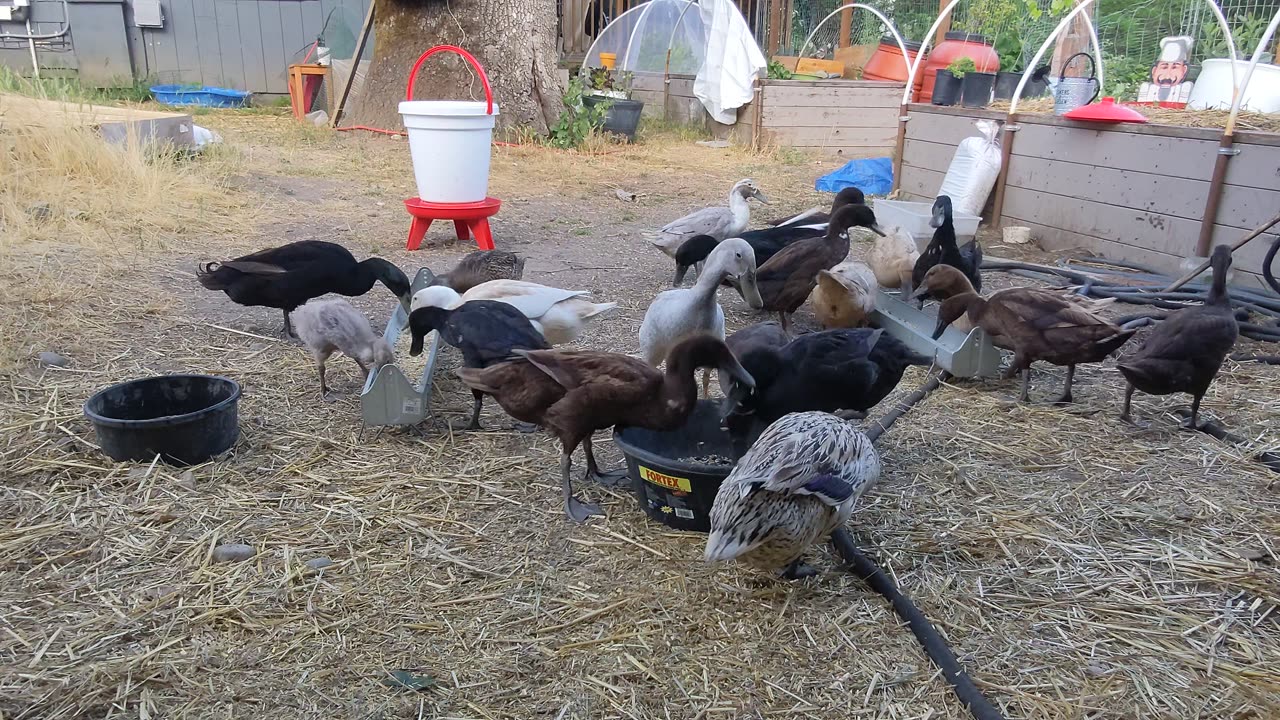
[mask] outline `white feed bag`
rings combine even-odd
[[[989,120],[980,120],[975,122],[980,135],[964,139],[959,144],[937,194],[951,197],[955,212],[979,216],[999,174],[1001,166],[1001,150],[996,138],[998,127],[996,122]]]

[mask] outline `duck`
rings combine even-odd
[[[790,338],[777,321],[762,321],[742,328],[729,335],[724,341],[736,358],[741,358],[747,353],[757,349],[768,348],[780,348],[790,342]],[[731,387],[731,377],[726,373],[722,371],[717,374],[721,393],[728,393]]]
[[[446,307],[452,308],[472,300],[494,300],[510,304],[522,312],[550,344],[558,345],[570,342],[580,335],[589,321],[616,307],[616,303],[595,303],[587,299],[588,291],[560,289],[521,280],[491,280],[475,286],[462,295],[456,295]],[[411,305],[411,311],[422,305],[416,299],[423,291],[419,291]],[[443,302],[443,294],[433,296],[433,302]]]
[[[368,319],[346,300],[338,298],[312,300],[291,312],[292,326],[300,339],[312,355],[318,374],[321,398],[329,403],[334,400],[326,383],[326,361],[337,351],[349,357],[359,366],[366,378],[374,370],[394,362],[394,353],[386,340],[372,331]]]
[[[919,288],[926,274],[934,265],[943,264],[958,268],[967,277],[975,292],[981,291],[982,285],[979,269],[983,258],[982,250],[976,238],[961,248],[957,247],[953,218],[952,200],[948,195],[938,195],[932,209],[931,227],[937,228],[931,241],[923,253],[919,255],[912,272],[911,288]],[[919,305],[923,305],[923,299],[919,297]]]
[[[940,302],[959,294],[973,291],[973,287],[963,273],[940,272],[935,275],[927,289],[921,291],[920,297],[933,299]],[[1072,292],[1059,292],[1059,297],[1095,313],[1115,303],[1115,298],[1092,298]],[[976,325],[965,313],[953,322],[951,326],[965,333],[970,332]]]
[[[641,354],[645,361],[656,367],[663,361],[678,342],[691,335],[707,333],[723,341],[725,335],[725,321],[723,309],[716,300],[716,292],[723,280],[732,279],[749,306],[759,308],[763,303],[755,279],[756,268],[752,248],[742,239],[732,238],[720,243],[707,258],[705,270],[692,288],[675,288],[658,294],[647,309],[639,331]],[[703,395],[709,394],[710,373],[703,373]]]
[[[804,303],[816,285],[818,272],[833,267],[845,259],[850,249],[848,230],[852,227],[865,227],[878,234],[883,233],[876,224],[876,218],[871,208],[864,205],[849,205],[838,210],[831,218],[824,237],[801,240],[789,245],[758,268],[756,279],[763,302],[763,309],[778,313],[783,329],[789,332],[789,316]]]
[[[737,236],[749,243],[755,253],[757,265],[763,265],[784,248],[797,241],[809,238],[820,238],[825,235],[830,215],[819,211],[812,222],[794,223],[741,233]],[[677,287],[690,265],[698,264],[700,272],[701,263],[714,247],[716,240],[707,236],[696,236],[682,244],[675,257],[677,265]],[[831,207],[832,215],[844,206],[865,204],[861,191],[856,188],[846,188],[836,195]]]
[[[875,310],[877,281],[871,268],[863,262],[847,260],[830,269],[819,271],[816,285],[809,298],[809,302],[820,325],[826,329],[863,327],[869,324],[870,314]]]
[[[803,562],[803,553],[846,523],[861,495],[878,481],[882,465],[871,440],[848,422],[825,412],[799,412],[786,414],[769,425],[724,480],[714,500],[710,514],[711,527],[703,557],[709,562],[736,560],[753,567],[779,573],[784,580],[814,576],[817,571]]]
[[[1238,338],[1239,328],[1226,290],[1227,274],[1232,262],[1232,252],[1229,246],[1218,244],[1211,257],[1212,283],[1203,305],[1181,309],[1172,313],[1151,331],[1142,347],[1119,362],[1117,367],[1127,382],[1121,419],[1136,425],[1130,414],[1132,396],[1136,389],[1153,396],[1187,392],[1193,396],[1191,414],[1183,426],[1189,429],[1200,429],[1198,415],[1201,402]]]
[[[984,299],[969,285],[964,291],[951,296],[942,302],[932,337],[937,340],[949,325],[964,314],[984,331],[995,346],[1013,351],[1014,357],[1005,374],[1006,380],[1021,371],[1023,379],[1020,401],[1028,401],[1030,369],[1032,363],[1040,360],[1068,368],[1062,395],[1054,400],[1055,405],[1073,402],[1072,386],[1076,365],[1101,361],[1125,343],[1137,331],[1118,326],[1087,307],[1066,298],[1055,291],[1041,288],[1021,287],[1001,290]],[[948,265],[937,265],[927,272],[914,296],[921,297],[930,292],[935,284],[957,286],[969,279],[956,268]]]
[[[750,210],[749,199],[755,199],[767,205],[770,201],[754,180],[748,178],[736,182],[728,194],[728,207],[711,207],[698,210],[669,223],[651,238],[650,242],[673,259],[681,244],[695,235],[709,235],[718,240],[737,236],[747,229],[750,221]]]
[[[787,413],[810,411],[819,411],[850,416],[863,413],[878,404],[896,388],[909,366],[931,366],[932,358],[912,351],[905,343],[879,329],[828,330],[802,335],[781,347],[756,347],[740,355],[738,360],[755,381],[754,390],[733,387],[732,382],[720,409],[737,455],[742,452],[760,431]]]
[[[464,293],[475,286],[487,281],[503,279],[518,280],[522,279],[526,259],[512,252],[494,250],[486,251],[476,250],[464,256],[451,271],[436,277],[432,284],[447,286],[459,293]]]
[[[866,204],[865,196],[862,190],[855,186],[850,186],[839,191],[836,195],[829,212],[822,206],[815,206],[798,214],[772,220],[767,223],[770,227],[779,227],[789,225],[804,225],[825,224],[829,222],[830,216],[839,207],[849,204]]]
[[[493,396],[506,412],[518,420],[546,427],[560,440],[562,450],[560,464],[564,509],[569,518],[580,523],[602,512],[598,505],[584,503],[574,496],[570,474],[572,453],[581,444],[586,460],[588,478],[607,484],[616,484],[626,473],[601,473],[594,459],[591,438],[594,431],[617,426],[632,426],[665,432],[682,426],[695,406],[697,391],[694,375],[697,368],[725,369],[741,385],[753,388],[754,382],[721,339],[703,333],[678,342],[666,359],[665,373],[640,359],[616,353],[579,350],[515,350],[520,359],[483,368],[461,368],[456,372],[471,389]]]
[[[875,237],[873,245],[866,255],[866,264],[871,268],[877,284],[881,287],[900,290],[901,298],[905,299],[911,296],[913,271],[920,254],[914,239],[901,226],[884,227],[885,235]]]
[[[205,263],[198,267],[197,279],[206,289],[224,292],[235,303],[246,306],[264,306],[282,310],[284,317],[284,336],[295,337],[289,314],[309,300],[331,293],[352,297],[364,295],[379,281],[407,306],[410,301],[410,281],[403,271],[385,259],[373,257],[357,262],[350,251],[336,243],[310,240],[295,242],[228,260]]]
[[[491,300],[472,300],[450,309],[454,294],[448,287],[427,287],[415,294],[415,300],[421,303],[408,317],[412,340],[409,356],[417,357],[423,350],[425,336],[432,331],[439,331],[441,339],[462,352],[464,367],[481,368],[516,358],[513,351],[551,349],[550,344],[521,311],[507,303]],[[473,390],[474,403],[472,415],[465,430],[483,430],[479,421],[484,394]]]

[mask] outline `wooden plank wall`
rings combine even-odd
[[[672,74],[664,109],[664,82],[662,73],[637,72],[634,77],[632,98],[646,103],[642,114],[648,117],[664,118],[669,122],[684,125],[705,125],[710,119],[701,102],[693,93],[694,75]],[[744,116],[740,109],[740,117]]]
[[[1194,252],[1218,143],[1219,131],[1158,125],[1143,125],[1100,128],[1049,117],[1022,117],[1011,157],[1002,225],[1027,225],[1046,249],[1081,248],[1113,259],[1137,262],[1176,274],[1183,258]],[[1231,160],[1212,242],[1231,242],[1272,217],[1280,203],[1280,134],[1243,132],[1236,135],[1240,154]],[[972,123],[978,117],[1000,118],[998,113],[912,105],[903,156],[902,189],[908,199],[929,200],[935,195],[959,141],[976,133]],[[1269,244],[1262,237],[1236,253],[1236,280],[1246,285],[1261,285],[1261,262]]]
[[[891,153],[896,141],[899,106],[903,89],[902,83],[845,80],[809,81],[763,80],[761,100],[763,104],[760,138],[762,142],[813,150],[847,158],[884,156]]]

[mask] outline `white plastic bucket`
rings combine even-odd
[[[488,79],[479,63],[466,51],[454,46],[436,46],[424,53],[413,67],[407,87],[406,100],[400,103],[398,108],[407,132],[418,195],[422,201],[437,203],[470,203],[486,200],[489,177],[492,137],[498,107],[492,100],[492,94]],[[482,80],[487,101],[417,101],[412,99],[417,70],[429,56],[443,50],[457,52],[473,65]]]
[[[427,202],[448,203],[480,202],[486,198],[489,178],[492,137],[498,106],[494,105],[492,114],[488,114],[486,102],[458,101],[404,101],[398,105],[407,132],[419,199]]]

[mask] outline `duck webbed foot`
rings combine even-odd
[[[783,579],[790,580],[798,580],[815,576],[819,574],[819,571],[798,558],[785,567],[779,576]]]
[[[600,506],[592,503],[585,503],[574,496],[570,474],[571,458],[570,451],[566,450],[562,454],[561,460],[562,482],[562,493],[566,515],[575,522],[583,523],[593,516],[603,516],[604,514]]]
[[[1075,365],[1069,365],[1063,391],[1059,396],[1052,401],[1053,404],[1062,405],[1073,403],[1072,388],[1073,378],[1075,370]]]
[[[596,463],[590,438],[582,441],[587,463],[586,479],[607,487],[618,487],[626,484],[628,477],[627,469],[623,469],[607,472],[602,472]]]
[[[534,423],[528,423],[521,421],[515,421],[512,426],[515,431],[526,434],[538,432],[541,427]]]

